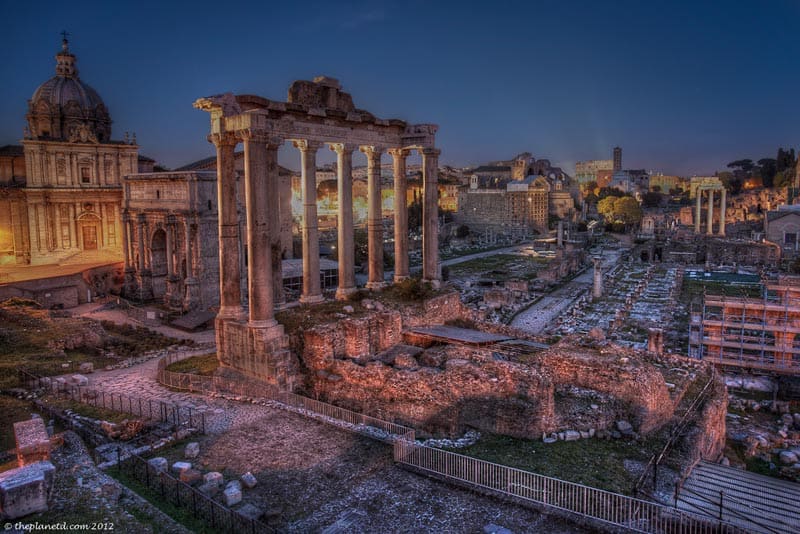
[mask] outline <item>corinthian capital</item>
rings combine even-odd
[[[276,149],[282,145],[284,140],[282,138],[271,135],[267,132],[246,128],[248,129],[243,129],[236,132],[238,137],[244,142],[262,144],[266,145],[270,149]]]
[[[400,148],[389,148],[386,152],[395,158],[406,158],[410,153],[410,149]]]
[[[321,147],[323,143],[317,141],[313,141],[302,139],[297,139],[293,141],[294,147],[298,149],[302,152],[312,151],[316,152]]]
[[[330,149],[338,154],[347,153],[352,153],[357,147],[357,146],[345,143],[329,143]]]
[[[218,147],[223,146],[235,146],[238,142],[237,136],[230,132],[223,132],[221,133],[214,133],[209,135],[207,139],[211,143]]]
[[[360,151],[365,154],[369,161],[375,162],[376,160],[379,164],[383,149],[382,147],[372,146],[360,146]]]

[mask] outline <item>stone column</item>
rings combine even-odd
[[[167,272],[167,277],[171,279],[174,275],[174,260],[173,262],[174,242],[173,235],[175,222],[174,220],[174,216],[168,215],[165,222],[166,248]]]
[[[266,186],[262,193],[266,195],[266,207],[268,219],[271,264],[272,270],[272,279],[273,301],[275,306],[282,307],[286,301],[283,287],[282,264],[284,247],[281,232],[281,214],[283,209],[290,209],[290,206],[282,206],[280,201],[281,191],[277,152],[284,140],[277,138],[272,138],[266,141]]]
[[[352,183],[352,153],[355,147],[341,143],[332,143],[329,148],[337,153],[338,187],[338,195],[337,199],[338,207],[338,287],[335,295],[338,300],[346,300],[348,296],[356,291],[354,271],[354,233]]]
[[[247,265],[249,305],[249,327],[270,327],[276,324],[274,317],[274,301],[272,261],[268,204],[268,181],[274,177],[268,175],[268,147],[264,137],[243,133],[246,217],[247,229],[248,261]]]
[[[241,303],[239,243],[239,232],[236,195],[236,178],[234,164],[234,153],[237,140],[231,133],[211,134],[210,139],[215,145],[217,152],[217,174],[219,257],[220,308],[218,314],[218,318],[229,319],[241,319],[243,315]]]
[[[407,197],[406,159],[410,150],[395,148],[388,151],[393,157],[394,191],[394,250],[395,260],[394,283],[407,279],[409,275],[408,246],[408,220]]]
[[[708,236],[713,235],[713,212],[714,194],[714,190],[710,189],[708,191],[708,199],[707,228],[706,232]]]
[[[700,233],[701,223],[701,211],[702,191],[699,187],[696,190],[696,199],[695,216],[694,227],[695,233]]]
[[[150,247],[144,244],[147,238],[146,223],[146,218],[145,214],[141,213],[137,215],[138,243],[138,251],[139,255],[138,266],[138,298],[141,300],[147,300],[153,297],[152,286],[152,274],[150,270],[151,265],[147,255]]]
[[[422,276],[423,280],[431,283],[436,289],[440,284],[440,278],[438,262],[438,157],[441,150],[434,148],[425,148],[420,150],[422,158],[423,180],[423,270]]]
[[[186,278],[184,281],[185,292],[183,305],[185,310],[190,310],[195,309],[198,305],[198,281],[194,277],[192,254],[192,243],[190,222],[187,216],[184,220],[185,243]]]
[[[720,217],[719,234],[721,236],[725,236],[726,214],[726,190],[722,188],[721,195]]]
[[[123,231],[122,233],[124,260],[124,265],[126,271],[130,268],[131,263],[128,233],[128,226],[129,224],[127,211],[122,214]],[[74,242],[72,244],[74,247]]]
[[[188,217],[184,220],[185,242],[185,252],[186,272],[186,276],[187,280],[193,278],[193,270],[192,249],[191,230],[190,223]]]
[[[602,297],[603,293],[603,283],[602,262],[602,258],[593,258],[594,269],[593,274],[593,289],[592,293],[593,299],[598,299]]]
[[[301,152],[301,189],[303,205],[303,215],[301,231],[302,237],[303,285],[300,302],[309,304],[323,301],[320,276],[319,241],[316,185],[316,151],[321,147],[321,143],[304,140],[296,140],[293,145]]]
[[[289,174],[279,176],[280,202],[280,214],[281,212],[280,230],[282,259],[293,259],[293,223],[292,200],[292,176]]]
[[[369,268],[367,288],[371,290],[378,290],[384,288],[383,255],[383,233],[381,187],[381,157],[382,149],[374,146],[365,146],[360,149],[367,157],[368,203],[368,254]]]
[[[180,284],[180,277],[177,275],[175,265],[176,221],[175,215],[167,215],[165,228],[166,236],[167,279],[166,277],[166,283],[165,304],[172,308],[180,308],[182,305],[182,298]]]
[[[145,270],[145,214],[138,214],[137,219],[137,231],[138,261],[138,270],[141,275]]]

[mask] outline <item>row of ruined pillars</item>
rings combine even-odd
[[[244,319],[240,290],[240,237],[237,211],[234,157],[236,145],[241,141],[244,150],[245,195],[248,299],[249,307],[247,318],[250,326],[267,328],[275,325],[275,304],[282,300],[282,248],[280,232],[281,213],[277,153],[284,140],[244,131],[210,135],[217,151],[220,279],[220,308],[218,317],[222,319]],[[381,212],[381,155],[386,150],[393,158],[395,210],[394,215],[394,282],[409,278],[409,239],[408,216],[404,201],[407,197],[406,162],[411,148],[386,148],[345,143],[326,143],[294,138],[291,143],[300,151],[301,167],[303,280],[301,302],[311,304],[323,301],[320,276],[319,237],[317,210],[316,156],[325,143],[337,155],[337,191],[338,195],[337,236],[338,284],[335,298],[344,300],[357,290],[355,281],[352,156],[357,149],[367,156],[368,211],[368,289],[379,289],[385,286],[383,266],[383,228]],[[439,284],[438,257],[438,215],[437,190],[438,148],[415,148],[422,157],[423,179],[423,281]]]
[[[726,214],[726,191],[724,188],[714,189],[708,189],[698,188],[696,192],[696,201],[694,221],[694,231],[699,234],[701,232],[702,202],[703,192],[707,193],[708,203],[707,201],[706,235],[710,236],[714,235],[713,229],[714,211],[714,191],[720,191],[720,211],[718,233],[719,236],[725,236]]]

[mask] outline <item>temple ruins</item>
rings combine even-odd
[[[286,103],[252,95],[223,94],[198,99],[194,106],[210,113],[211,129],[209,140],[216,146],[220,274],[220,306],[216,321],[218,355],[223,363],[270,381],[282,382],[291,373],[292,359],[287,351],[283,327],[274,318],[275,305],[283,302],[280,241],[281,195],[276,151],[287,140],[300,151],[303,205],[302,239],[303,257],[303,282],[301,302],[311,304],[322,301],[316,195],[316,154],[325,144],[336,153],[338,174],[338,280],[336,299],[345,299],[355,291],[352,155],[359,149],[368,159],[368,245],[369,259],[368,290],[384,287],[380,181],[380,156],[386,151],[393,157],[395,199],[406,198],[406,158],[413,149],[422,157],[423,187],[422,279],[438,287],[440,280],[438,253],[437,171],[439,150],[435,148],[436,124],[411,124],[395,119],[384,120],[354,106],[351,95],[342,91],[338,80],[319,76],[312,81],[295,81],[290,88]],[[395,258],[394,281],[409,277],[407,210],[394,210]],[[236,209],[235,148],[241,142],[244,148],[246,236],[240,236]],[[245,314],[239,289],[241,275],[239,264],[246,246],[249,311]]]

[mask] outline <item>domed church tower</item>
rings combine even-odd
[[[111,120],[104,104],[97,92],[79,79],[75,55],[69,51],[67,38],[62,40],[62,49],[56,56],[56,75],[39,86],[28,103],[28,113],[26,117],[31,138],[41,140],[82,141],[108,142],[111,136]]]
[[[111,120],[108,110],[97,92],[79,78],[76,57],[70,50],[65,32],[61,49],[56,55],[55,75],[37,88],[28,102],[27,126],[23,142],[26,172],[25,191],[29,240],[19,240],[28,249],[22,254],[16,250],[17,262],[34,264],[121,261],[123,243],[121,213],[123,176],[136,173],[138,169],[138,146],[127,139],[119,142],[111,139]]]

